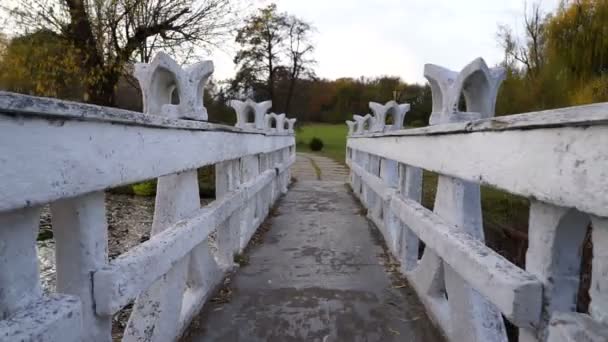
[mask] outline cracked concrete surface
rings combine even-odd
[[[264,238],[264,243],[254,248],[249,255],[249,264],[238,271],[232,280],[233,299],[227,304],[208,304],[195,322],[196,330],[190,332],[185,341],[317,341],[321,342],[340,341],[442,341],[441,336],[430,322],[412,289],[408,285],[394,286],[394,278],[386,272],[384,251],[379,233],[360,212],[360,207],[342,182],[299,180],[279,204],[276,215],[270,218],[271,229]]]

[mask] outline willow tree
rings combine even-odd
[[[35,30],[49,30],[63,36],[79,56],[85,101],[109,106],[114,103],[114,90],[122,74],[130,62],[137,61],[145,62],[158,50],[168,51],[186,60],[196,48],[202,48],[217,44],[227,36],[234,23],[232,1],[227,0],[22,0],[14,7],[4,9],[22,34]]]

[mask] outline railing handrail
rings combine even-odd
[[[143,92],[145,113],[4,92],[0,92],[0,262],[0,339],[65,341],[70,342],[88,341],[111,342],[112,315],[135,300],[123,340],[171,341],[177,339],[221,283],[225,273],[234,268],[234,255],[242,252],[281,194],[285,193],[291,178],[290,167],[295,161],[294,119],[287,119],[285,114],[267,114],[272,102],[234,102],[239,127],[208,123],[202,90],[214,67],[209,60],[184,69],[165,54],[158,54],[150,64],[138,65],[136,74]],[[108,257],[108,230],[104,189],[157,178],[157,189],[150,238],[111,261]],[[42,294],[39,276],[36,243],[42,205],[50,204],[56,261],[56,294]],[[197,169],[214,164],[216,200],[201,209]],[[173,90],[178,92],[180,104],[170,104]],[[215,251],[210,248],[209,235],[215,230]],[[246,112],[254,108],[256,122],[250,122]]]
[[[390,130],[381,132],[367,131],[362,134],[352,134],[348,138],[392,137],[390,136],[418,136],[465,133],[484,132],[497,132],[513,130],[521,130],[547,128],[576,127],[584,127],[591,126],[608,125],[608,102],[598,103],[522,113],[469,121],[454,123],[447,123],[430,126],[414,128],[406,128],[398,130]]]
[[[374,115],[355,115],[353,121],[346,121],[349,129],[345,161],[351,168],[350,182],[354,193],[367,209],[367,215],[381,231],[391,252],[401,262],[401,270],[416,291],[431,317],[451,341],[507,341],[503,315],[519,329],[519,342],[541,341],[608,340],[608,280],[606,247],[608,242],[608,117],[608,102],[491,118],[503,70],[488,68],[482,60],[476,60],[459,73],[435,66],[426,67],[433,94],[433,109],[430,128],[398,129],[402,124],[385,125],[384,117],[389,111],[396,111],[397,103],[381,105],[369,103]],[[510,262],[485,244],[480,185],[486,185],[530,199],[530,212],[525,270]],[[591,227],[592,246],[591,273],[588,295],[591,299],[588,314],[576,313],[584,245]],[[422,207],[423,170],[436,172],[438,179],[433,210]],[[461,93],[465,97],[467,109],[476,108],[484,112],[458,112]],[[426,245],[420,256],[420,241]]]

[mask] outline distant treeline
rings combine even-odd
[[[332,80],[315,77],[314,45],[308,35],[315,30],[313,26],[277,9],[271,5],[253,14],[240,29],[236,42],[242,47],[235,59],[237,75],[234,79],[211,82],[205,92],[205,102],[212,121],[233,123],[236,117],[227,104],[230,99],[250,96],[259,101],[273,99],[273,111],[279,113],[285,112],[303,122],[342,123],[353,115],[369,113],[368,101],[383,102],[394,100],[412,103],[412,109],[406,117],[406,124],[412,126],[426,126],[431,110],[432,95],[429,86],[408,83],[398,77],[344,78]],[[504,50],[504,59],[501,64],[507,71],[507,78],[503,84],[497,100],[497,116],[566,106],[608,101],[608,0],[566,0],[552,13],[543,13],[537,5],[530,6],[522,20],[523,36],[516,35],[511,27],[503,26],[498,27],[497,42]],[[83,81],[87,72],[82,63],[82,53],[60,32],[42,28],[10,39],[0,34],[0,89],[36,95],[92,102],[87,97]],[[129,76],[133,59],[121,71],[121,76],[113,89],[116,96],[105,96],[114,100],[109,105],[135,110],[142,110],[136,81]],[[277,33],[265,41],[266,34],[258,30],[260,22],[269,24]],[[271,47],[286,53],[272,55],[269,59],[262,52]],[[301,41],[305,49],[288,49],[295,41]]]

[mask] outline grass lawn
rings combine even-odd
[[[504,192],[493,188],[482,186],[481,193],[484,224],[488,245],[514,262],[521,265],[524,257],[528,218],[529,214],[529,203],[527,199]],[[311,152],[308,144],[313,137],[320,138],[324,144],[323,150],[319,153],[342,163],[345,163],[345,155],[347,128],[346,124],[305,124],[296,133],[297,151]],[[425,171],[423,189],[423,205],[432,210],[437,184],[437,174]]]
[[[320,154],[324,155],[344,164],[345,160],[346,138],[348,130],[346,124],[306,124],[297,130],[296,134],[297,148],[298,151],[307,152],[311,152],[309,146],[308,147],[310,140],[314,137],[320,138],[324,142],[324,147]]]

